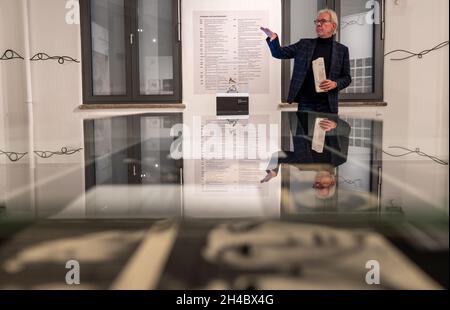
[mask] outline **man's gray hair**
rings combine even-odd
[[[339,26],[339,22],[337,14],[334,10],[328,9],[322,9],[317,13],[317,17],[318,16],[323,13],[326,13],[330,15],[331,22],[335,24],[336,25],[336,29],[333,34],[333,35],[337,34],[337,30]]]

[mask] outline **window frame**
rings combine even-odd
[[[172,23],[173,34],[172,39],[173,69],[174,85],[173,94],[169,95],[140,95],[139,47],[137,0],[124,0],[124,36],[123,40],[125,48],[125,53],[126,95],[94,95],[93,90],[92,69],[93,71],[92,58],[92,42],[91,19],[91,0],[80,0],[80,22],[82,53],[82,70],[83,104],[143,104],[182,103],[182,62],[181,39],[181,0],[171,0],[173,16]],[[133,34],[133,44],[130,44],[130,35]]]
[[[385,24],[385,0],[378,0],[380,3],[380,23],[374,25],[374,42],[373,46],[374,68],[374,87],[372,93],[353,93],[355,94],[343,93],[339,93],[339,103],[348,102],[361,103],[362,106],[364,102],[382,102],[384,99],[384,64]],[[291,0],[282,0],[282,45],[285,46],[290,44],[291,40],[290,36],[291,32],[290,28],[291,20],[290,18]],[[287,100],[291,76],[290,72],[291,68],[289,60],[283,60],[282,69],[281,87],[282,91],[282,102],[286,102]],[[335,10],[340,21],[341,18],[341,0],[325,0],[326,7]],[[336,41],[339,42],[340,26],[339,24],[338,33],[336,36]]]

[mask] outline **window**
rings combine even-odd
[[[174,159],[171,155],[171,147],[176,144],[182,149],[182,132],[175,137],[170,134],[174,125],[183,123],[182,113],[163,114],[159,113],[84,120],[84,147],[86,163],[85,173],[86,203],[86,216],[90,218],[145,217],[176,217],[181,215],[181,194],[183,159]]]
[[[302,38],[310,37],[316,37],[313,21],[316,16],[318,10],[328,7],[336,11],[338,15],[340,23],[336,40],[349,48],[352,80],[352,84],[340,93],[340,101],[383,101],[384,35],[383,29],[384,7],[384,0],[320,0],[316,1],[304,0],[283,0],[283,45],[293,44]],[[285,60],[282,70],[282,100],[286,102],[292,69],[291,62]]]
[[[383,78],[384,56],[384,35],[382,28],[384,4],[384,0],[375,1],[371,0],[335,0],[335,9],[340,17],[340,24],[338,37],[340,42],[349,48],[352,83],[347,89],[343,90],[340,96],[342,100],[383,100]]]
[[[162,102],[176,103],[181,101],[181,55],[180,0],[80,0],[83,61],[83,91],[84,103],[143,103]]]

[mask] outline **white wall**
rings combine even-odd
[[[82,102],[81,81],[81,64],[69,63],[61,65],[54,61],[32,62],[32,78],[35,133],[34,145],[37,150],[58,150],[64,146],[71,148],[83,147],[82,120],[87,115],[74,112]],[[281,30],[281,6],[279,1],[204,1],[184,0],[183,5],[183,98],[187,108],[184,115],[184,120],[188,125],[194,116],[207,116],[215,115],[215,99],[214,95],[194,96],[192,80],[193,72],[193,54],[192,38],[193,34],[192,13],[195,10],[264,10],[270,12],[269,25]],[[44,52],[50,55],[66,55],[81,60],[80,31],[79,25],[69,25],[64,21],[68,11],[65,7],[66,2],[59,0],[41,0],[39,1],[30,1],[30,43],[31,53]],[[38,214],[48,214],[45,210],[38,211],[40,204],[48,210],[55,210],[58,204],[69,201],[84,192],[83,155],[80,153],[73,156],[54,156],[48,159],[37,158],[36,182],[38,186],[36,191]],[[281,74],[279,61],[271,59],[269,76],[271,88],[268,94],[252,95],[250,109],[264,115],[268,115],[271,123],[279,123],[280,115],[276,108],[279,101],[280,86],[278,82]],[[19,24],[15,28],[20,35],[23,22],[18,19],[20,11],[15,12],[13,8],[5,7],[4,13]],[[186,164],[185,177],[189,182],[193,167]],[[53,200],[49,184],[57,193],[67,193],[65,198],[60,195]],[[18,1],[8,0],[1,0],[2,5],[17,6]],[[25,118],[13,122],[24,127],[26,134],[27,122]],[[11,88],[23,96],[26,88],[15,86]],[[18,46],[17,36],[11,35],[12,45]],[[15,128],[8,123],[5,128]],[[17,66],[23,66],[23,62],[17,62]],[[26,116],[24,107],[21,116]],[[16,197],[20,192],[13,191]],[[13,78],[8,73],[8,79]],[[24,83],[14,83],[19,86]],[[14,169],[17,173],[17,164]],[[100,113],[104,115],[111,113]]]
[[[82,115],[73,112],[82,102],[82,86],[81,63],[66,62],[62,66],[55,61],[32,62],[32,74],[35,140],[34,144],[36,150],[47,150],[58,151],[63,147],[70,149],[84,148]],[[56,0],[42,0],[40,1],[30,1],[30,45],[31,53],[44,52],[50,55],[69,56],[77,60],[81,60],[81,38],[79,25],[66,23],[66,14],[70,11],[65,8],[66,1]],[[65,206],[84,193],[84,161],[83,151],[70,156],[54,156],[47,159],[37,158],[36,183],[37,210],[40,216],[46,216]]]
[[[391,61],[388,55],[384,63],[384,101],[388,103],[388,107],[354,108],[340,108],[340,114],[369,117],[383,121],[384,130],[383,139],[383,149],[395,154],[402,151],[389,150],[388,146],[401,146],[413,149],[417,148],[426,153],[448,161],[448,120],[449,46],[428,54],[421,59],[414,58],[401,62]],[[398,49],[403,49],[419,53],[449,39],[449,1],[443,0],[422,1],[418,0],[399,0],[397,6],[396,1],[386,0],[386,20],[385,53]],[[383,205],[389,205],[392,199],[404,206],[422,204],[441,208],[448,212],[448,168],[434,163],[427,158],[415,155],[411,155],[397,159],[383,155]],[[391,56],[403,57],[407,55],[400,53]]]
[[[35,125],[35,149],[52,150],[58,150],[64,146],[71,148],[83,147],[81,118],[73,111],[82,103],[81,82],[81,64],[68,62],[61,66],[57,61],[32,62],[32,72]],[[50,55],[66,55],[79,60],[81,59],[81,41],[79,25],[71,25],[66,23],[65,18],[68,11],[65,7],[66,1],[54,0],[41,0],[39,1],[30,1],[30,32],[31,42],[30,46],[32,53],[39,52],[45,52]],[[51,161],[38,159],[40,163],[58,162],[63,163],[80,163],[81,156],[70,156],[68,157],[53,157]]]

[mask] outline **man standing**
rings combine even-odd
[[[318,12],[317,18],[314,22],[316,26],[316,32],[318,37],[315,39],[302,39],[298,42],[292,45],[285,47],[280,46],[278,35],[267,28],[260,27],[268,36],[267,41],[273,57],[280,59],[295,59],[294,68],[289,91],[288,100],[289,103],[296,102],[299,104],[299,111],[309,111],[338,114],[338,93],[350,85],[351,81],[349,56],[349,52],[347,47],[333,40],[333,35],[337,33],[338,21],[337,15],[333,10],[325,9]],[[312,64],[313,61],[320,57],[324,58],[326,74],[328,78],[320,84],[320,88],[325,92],[316,92]]]

